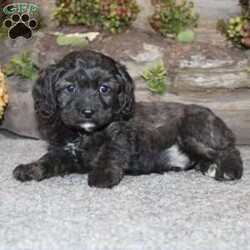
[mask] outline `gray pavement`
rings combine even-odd
[[[214,250],[227,250],[231,249],[246,250],[250,248],[250,147],[240,147],[244,161],[245,169],[243,180],[233,182],[217,182],[194,171],[176,173],[171,172],[160,175],[155,174],[136,177],[126,176],[118,186],[110,190],[104,190],[87,187],[87,175],[72,175],[64,177],[57,177],[40,182],[21,183],[14,180],[11,173],[14,167],[18,164],[35,160],[45,152],[46,147],[45,142],[20,139],[9,139],[0,135],[0,249],[4,250],[77,249],[139,249]]]

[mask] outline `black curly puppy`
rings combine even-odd
[[[171,170],[185,170],[194,168],[219,180],[233,180],[241,178],[243,170],[240,153],[235,147],[235,137],[222,120],[214,115],[208,108],[195,105],[184,105],[176,103],[135,103],[133,81],[123,66],[109,57],[92,51],[71,52],[55,65],[49,67],[41,73],[34,86],[33,95],[40,129],[49,144],[48,152],[36,162],[16,167],[12,174],[19,181],[40,180],[54,176],[75,173],[89,173],[88,184],[95,187],[108,188],[112,187],[120,182],[124,174],[131,174],[136,175],[154,173],[160,173]]]

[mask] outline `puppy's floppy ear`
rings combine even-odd
[[[35,110],[41,118],[46,119],[51,119],[55,115],[57,110],[57,106],[55,90],[55,83],[58,79],[58,77],[59,73],[57,67],[53,65],[42,71],[39,76],[34,85],[34,87],[32,93],[34,101],[34,106]]]
[[[121,65],[120,63],[116,63],[116,65],[118,73],[117,78],[120,84],[119,102],[120,104],[120,111],[119,111],[122,118],[126,120],[132,117],[134,113],[134,107],[135,101],[134,90],[135,88],[134,83],[132,79],[127,71],[125,66]]]

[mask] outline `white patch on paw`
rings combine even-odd
[[[232,180],[232,178],[225,173],[224,174],[223,176],[225,180]]]
[[[81,129],[82,127],[85,131],[90,132],[92,131],[95,126],[95,124],[88,122],[81,124]]]
[[[176,144],[175,144],[168,149],[167,150],[167,154],[169,158],[169,165],[180,168],[181,169],[185,169],[188,165],[190,162],[190,160],[188,156],[182,152],[180,150],[178,145]]]
[[[212,164],[212,166],[211,164],[207,172],[205,172],[205,175],[209,176],[213,178],[215,178],[216,174],[217,165],[216,164]]]

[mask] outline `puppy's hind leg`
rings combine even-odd
[[[209,175],[217,180],[233,180],[241,178],[243,171],[243,163],[239,151],[235,146],[235,137],[231,131],[222,120],[214,115],[210,109],[194,105],[189,105],[185,107],[185,116],[180,131],[179,143],[186,153],[190,155],[197,162],[196,169],[201,171],[204,174]]]

